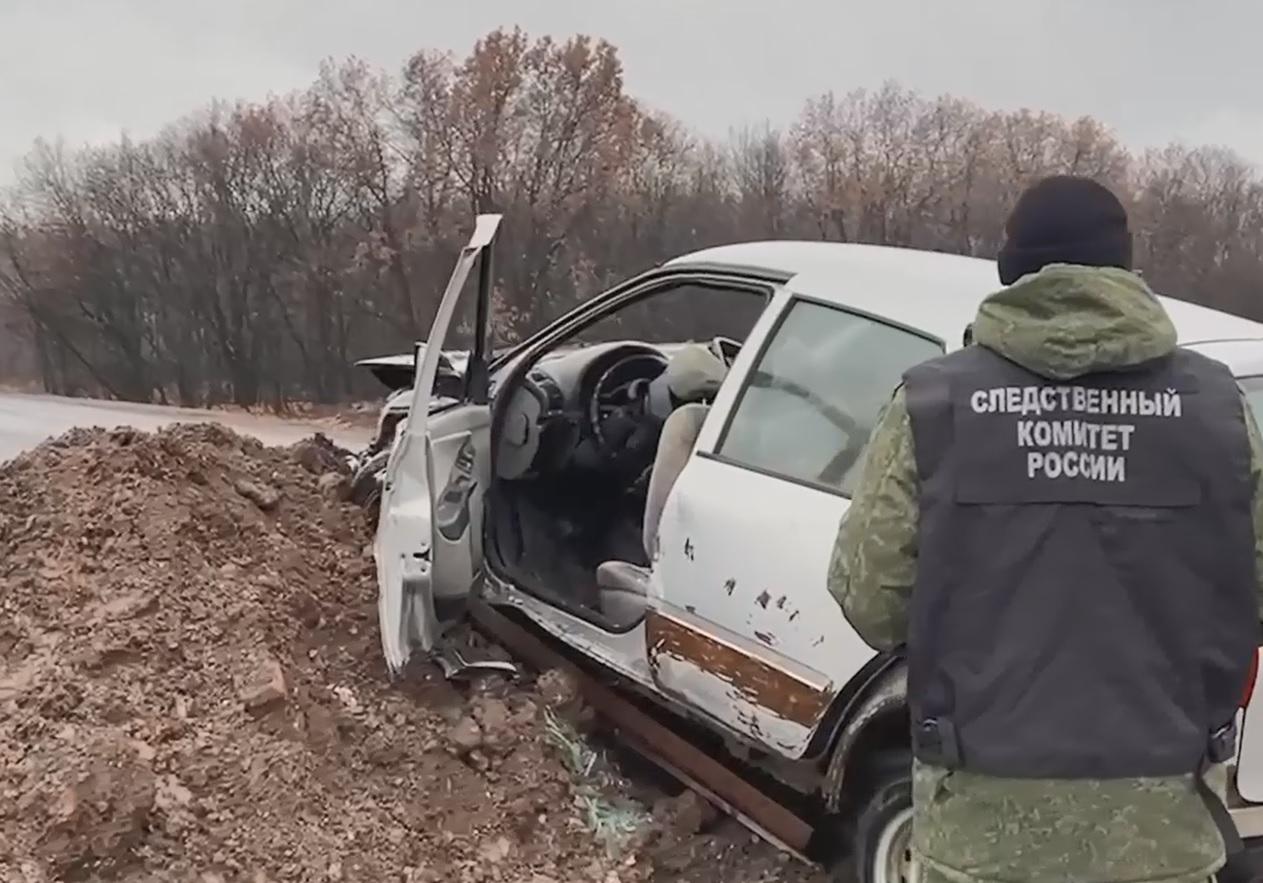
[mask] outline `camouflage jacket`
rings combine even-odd
[[[1103,881],[1169,881],[1181,883],[1205,880],[1223,863],[1223,843],[1194,787],[1192,777],[1091,781],[1001,779],[918,764],[914,770],[914,845],[920,859],[938,876],[957,881]],[[1145,361],[1171,351],[1176,333],[1160,304],[1137,277],[1120,271],[1057,267],[1026,278],[986,300],[974,325],[975,340],[1030,369],[1058,379]],[[918,483],[910,421],[901,390],[883,412],[871,438],[852,505],[840,525],[829,573],[829,588],[853,626],[868,643],[880,649],[894,648],[905,641],[908,608],[917,572]],[[1253,453],[1256,557],[1263,575],[1263,443],[1253,420],[1247,420]],[[1223,769],[1213,770],[1212,783],[1221,792],[1226,785]]]

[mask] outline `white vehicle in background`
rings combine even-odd
[[[828,862],[846,854],[859,881],[906,879],[910,830],[909,741],[903,660],[870,649],[851,628],[825,587],[831,550],[872,424],[908,366],[958,347],[981,299],[998,286],[990,261],[908,250],[833,243],[766,242],[719,247],[672,260],[598,295],[493,361],[488,357],[489,253],[500,218],[483,215],[454,272],[419,365],[408,418],[391,449],[376,542],[383,652],[391,671],[400,672],[412,656],[441,650],[445,628],[469,613],[498,635],[542,634],[627,699],[626,708],[601,700],[624,732],[637,732],[637,714],[669,725],[657,748],[716,799],[780,845]],[[1263,387],[1263,325],[1186,303],[1164,300],[1183,341],[1231,364],[1257,396]],[[451,329],[466,277],[481,256],[477,334],[455,401],[431,408],[441,344]],[[700,341],[725,370],[715,392],[700,401],[675,401],[660,425],[648,392],[687,341]],[[1247,714],[1233,797],[1233,816],[1245,837],[1263,836],[1263,726],[1255,703]],[[657,433],[647,459],[627,455],[627,424]],[[701,747],[690,769],[674,741],[680,734]],[[759,787],[760,801],[723,773],[729,768]]]

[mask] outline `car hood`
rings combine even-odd
[[[396,390],[411,387],[416,369],[415,353],[404,353],[362,359],[355,362],[355,366],[367,368],[375,378],[389,389]],[[469,355],[468,351],[447,350],[443,352],[439,367],[440,373],[459,376],[464,373],[468,363]],[[420,344],[419,349],[424,352],[426,344]]]

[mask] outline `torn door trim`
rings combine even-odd
[[[823,675],[774,657],[764,648],[735,636],[722,638],[700,618],[685,612],[651,607],[647,612],[645,622],[647,651],[651,669],[658,669],[663,656],[690,665],[729,684],[749,703],[781,719],[810,729],[818,722],[832,699],[831,681]],[[675,689],[688,686],[676,684]]]

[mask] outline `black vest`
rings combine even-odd
[[[1040,377],[977,345],[914,368],[904,378],[920,483],[919,564],[909,620],[909,692],[915,752],[924,761],[1005,777],[1096,779],[1184,774],[1197,770],[1214,733],[1222,743],[1236,713],[1260,637],[1256,584],[1250,448],[1239,390],[1227,367],[1185,349],[1132,371],[1093,375],[1062,383]]]

